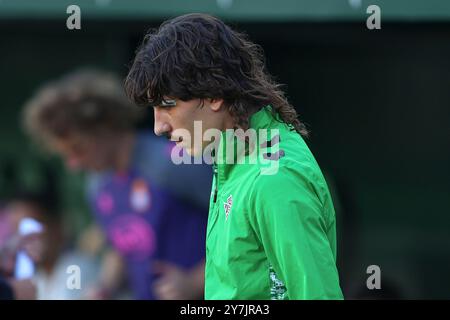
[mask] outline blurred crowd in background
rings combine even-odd
[[[25,105],[22,122],[31,139],[48,152],[52,152],[62,159],[67,170],[84,172],[86,200],[93,214],[92,225],[83,230],[76,240],[70,237],[61,219],[63,208],[59,205],[57,180],[53,171],[44,165],[45,183],[39,190],[31,191],[17,181],[13,167],[4,169],[14,188],[12,195],[3,202],[0,224],[2,251],[1,271],[4,278],[16,277],[11,286],[19,285],[16,295],[30,297],[34,294],[37,299],[200,299],[203,294],[203,283],[206,226],[212,170],[205,165],[176,165],[171,162],[171,152],[180,152],[174,143],[157,138],[151,131],[135,129],[135,123],[144,112],[128,102],[119,78],[111,73],[89,70],[80,70],[45,85]],[[24,251],[33,259],[36,268],[29,279],[17,279],[17,253]],[[26,218],[34,219],[43,225],[43,231],[21,236],[19,224]],[[77,266],[80,279],[77,289],[67,285],[71,266]]]
[[[349,299],[366,298],[449,298],[450,269],[450,196],[450,89],[450,3],[418,0],[360,1],[334,0],[256,1],[147,1],[101,1],[79,0],[82,20],[80,30],[68,30],[66,25],[68,1],[2,0],[0,5],[0,86],[2,94],[0,128],[0,298],[31,299],[201,299],[203,292],[203,272],[206,229],[212,172],[208,165],[174,165],[170,159],[171,152],[181,152],[168,140],[154,137],[152,111],[130,105],[123,91],[123,79],[145,32],[170,17],[193,11],[207,12],[219,16],[263,47],[269,71],[281,84],[311,133],[307,141],[323,170],[331,190],[337,216],[338,266],[344,296]],[[378,4],[381,9],[381,30],[367,30],[368,4]],[[368,290],[366,284],[370,264],[381,268],[381,290]],[[26,234],[22,227],[31,221],[39,222],[42,232]],[[16,258],[25,254],[29,259],[28,264]]]

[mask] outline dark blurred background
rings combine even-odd
[[[381,267],[382,286],[398,298],[450,298],[450,1],[422,0],[351,1],[337,0],[275,0],[131,1],[106,0],[100,1],[1,0],[0,5],[0,70],[1,106],[0,129],[0,198],[6,198],[17,182],[38,189],[46,182],[41,166],[49,164],[58,172],[58,180],[67,222],[75,236],[88,225],[90,218],[84,199],[81,176],[66,173],[58,160],[44,156],[29,142],[21,128],[20,115],[24,103],[40,85],[79,67],[94,66],[124,75],[145,32],[170,17],[189,12],[205,12],[217,15],[239,30],[244,31],[265,50],[268,69],[284,86],[288,96],[311,131],[308,143],[322,167],[332,188],[338,216],[338,262],[344,294],[350,298],[358,295],[367,278],[366,269],[372,263]],[[67,30],[66,25],[66,7],[75,3],[81,7],[81,30]],[[366,9],[372,3],[381,7],[381,30],[369,30],[366,26]],[[152,127],[152,118],[150,114],[143,126]]]

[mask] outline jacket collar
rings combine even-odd
[[[222,132],[220,141],[217,150],[217,155],[214,155],[214,161],[213,165],[217,170],[217,177],[219,185],[225,181],[238,161],[238,157],[243,155],[244,149],[246,145],[243,140],[238,141],[239,138],[235,138],[236,136],[234,130],[230,130]],[[267,105],[252,115],[249,122],[250,128],[256,130],[257,139],[255,144],[257,155],[259,154],[260,144],[265,141],[259,141],[259,129],[270,129],[281,123],[281,122],[277,116],[277,120],[272,113],[272,106]],[[235,150],[232,152],[229,150]]]

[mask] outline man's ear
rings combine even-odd
[[[221,109],[223,105],[223,99],[209,99],[209,106],[211,109],[211,110],[216,112],[221,110]]]

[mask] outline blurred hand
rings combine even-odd
[[[107,300],[114,299],[120,291],[120,287],[124,280],[125,268],[124,264],[123,259],[118,253],[111,249],[107,249],[104,254],[102,258],[100,276],[99,282],[97,283],[87,290],[87,292],[82,299],[95,300]]]
[[[107,300],[112,299],[112,296],[109,291],[106,290],[101,288],[102,287],[92,287],[88,289],[86,293],[82,298],[84,300]]]
[[[15,235],[9,238],[8,238],[6,242],[2,245],[0,252],[0,271],[5,277],[9,277],[13,276],[14,272],[15,262],[17,252],[20,245],[20,237],[17,235]]]
[[[34,233],[24,236],[22,236],[20,240],[20,245],[19,249],[23,249],[29,256],[33,261],[34,263],[38,263],[42,261],[44,250],[44,243],[43,234],[41,233]]]
[[[13,291],[15,301],[16,300],[35,300],[37,295],[36,285],[29,279],[21,280],[10,279],[9,282]]]
[[[44,249],[43,241],[43,237],[42,233],[35,233],[24,236],[15,235],[9,239],[1,249],[0,260],[0,272],[8,277],[13,276],[14,272],[16,257],[17,253],[21,250],[25,250],[30,257],[35,263],[39,263],[41,261]]]
[[[161,276],[154,282],[154,292],[158,299],[165,300],[187,300],[198,299],[201,293],[195,288],[199,287],[193,282],[195,278],[190,275],[190,272],[184,270],[170,263],[158,261],[153,263],[153,272]]]

